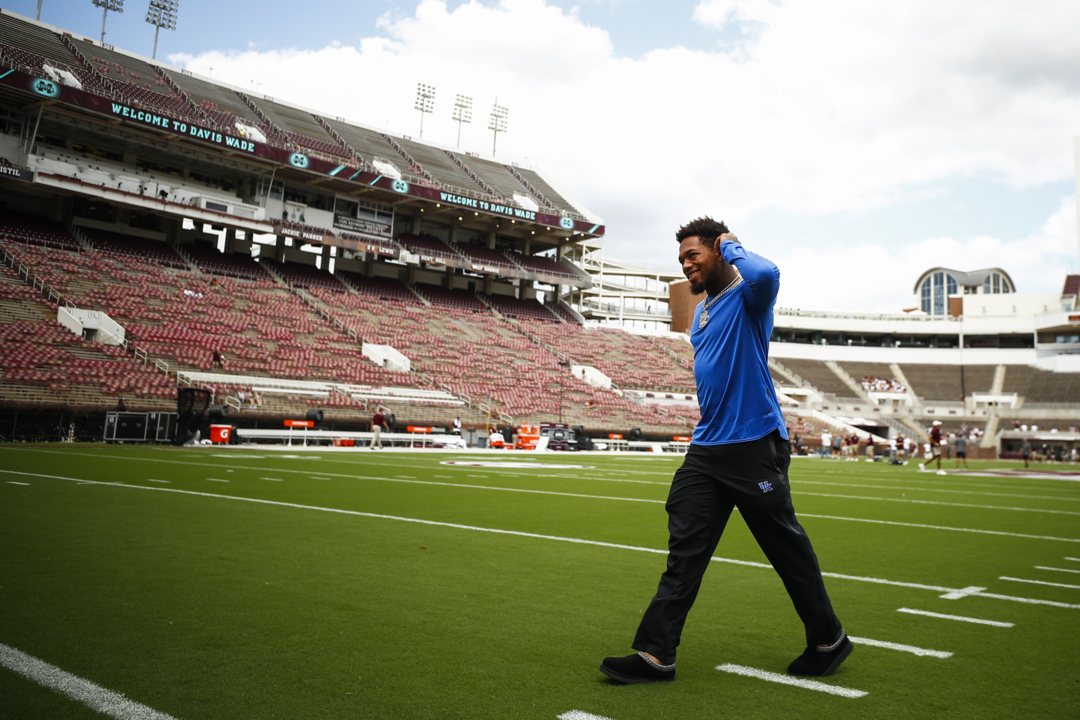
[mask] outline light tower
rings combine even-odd
[[[152,59],[156,59],[156,51],[158,40],[158,34],[161,28],[176,30],[178,0],[150,0],[149,6],[146,17],[146,22],[155,25],[155,33]]]
[[[423,121],[424,115],[433,113],[435,94],[435,87],[418,82],[415,109],[421,113],[419,138],[422,138],[423,132]]]
[[[460,141],[461,127],[462,123],[471,124],[472,98],[457,94],[454,109],[453,120],[457,121],[459,125],[457,143],[457,147],[460,148]]]
[[[124,0],[92,0],[92,5],[103,8],[103,18],[100,42],[104,44],[106,18],[109,10],[123,13],[123,4]]]
[[[496,152],[497,136],[500,132],[506,133],[507,129],[507,123],[508,111],[506,107],[498,106],[497,97],[491,113],[488,129],[493,131],[493,158]]]

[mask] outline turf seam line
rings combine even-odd
[[[88,680],[79,677],[5,644],[0,643],[0,664],[42,686],[58,692],[99,712],[120,720],[176,720],[176,718],[126,698],[123,694],[104,688]]]
[[[945,619],[998,627],[1010,628],[1015,626],[1014,623],[988,620],[963,616],[944,614],[927,611],[908,608],[898,608],[897,612],[941,619]]]
[[[590,540],[475,526],[437,521],[294,503],[173,488],[144,486],[112,482],[82,480],[74,478],[0,469],[1,473],[53,479],[103,486],[142,490],[247,502],[272,506],[312,510],[353,516],[383,519],[427,525],[557,541],[570,543],[667,555],[668,550]],[[955,593],[961,591],[953,588],[828,572],[822,572],[823,576],[892,586],[931,590],[936,592]],[[1034,604],[1041,604],[1072,609],[1080,609],[1079,605],[985,593],[979,593],[978,596]],[[772,569],[770,564],[713,557],[711,561],[754,567]]]
[[[854,699],[866,696],[868,692],[839,686],[831,685],[823,682],[774,673],[754,668],[732,664],[722,664],[715,668],[720,671],[777,683]]]

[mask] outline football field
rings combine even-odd
[[[803,649],[803,629],[781,584],[739,517],[733,514],[685,628],[674,683],[616,686],[597,670],[605,655],[625,655],[665,564],[667,487],[682,458],[675,455],[265,449],[251,446],[186,448],[71,444],[0,447],[0,718],[114,718],[158,720],[401,718],[648,720],[659,718],[1076,718],[1080,713],[1080,477],[1075,466],[1035,466],[1025,475],[1019,462],[972,462],[972,472],[940,476],[905,466],[795,458],[790,473],[796,510],[814,545],[835,607],[856,650],[834,675],[816,683],[787,677],[784,669]]]

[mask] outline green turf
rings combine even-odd
[[[686,626],[675,683],[631,688],[611,684],[596,669],[605,654],[625,654],[665,563],[663,554],[404,521],[400,517],[659,550],[666,546],[664,499],[678,457],[553,454],[496,458],[544,461],[545,468],[481,468],[440,464],[473,456],[423,452],[288,452],[253,449],[65,445],[0,447],[0,642],[181,720],[233,718],[554,718],[573,709],[618,720],[665,718],[1070,718],[1080,709],[1080,589],[999,580],[1003,576],[1080,586],[1080,573],[1040,570],[1036,566],[1080,570],[1080,534],[1080,481],[1057,479],[919,474],[914,467],[796,459],[791,474],[796,506],[826,572],[948,588],[985,587],[987,593],[1054,602],[1066,607],[983,597],[943,600],[940,591],[829,577],[826,584],[850,635],[954,653],[946,660],[862,645],[827,683],[868,692],[856,700],[719,672],[725,662],[778,673],[802,650],[802,628],[776,575],[768,568],[714,562]],[[0,718],[102,718],[80,704],[0,667]],[[761,552],[736,514],[716,553],[721,558],[764,563]],[[899,613],[901,607],[1015,623],[1001,628]],[[971,462],[973,469],[1020,465]]]

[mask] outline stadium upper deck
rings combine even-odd
[[[0,154],[10,167],[4,176],[27,184],[20,192],[101,198],[118,207],[158,216],[158,228],[185,217],[234,230],[283,236],[417,264],[425,262],[402,252],[390,256],[371,247],[400,232],[426,232],[459,245],[525,256],[562,256],[563,247],[604,234],[603,224],[585,209],[571,203],[535,171],[446,150],[219,83],[0,9],[0,107],[5,114]],[[524,262],[485,262],[467,251],[455,268],[500,280],[590,286],[588,275],[564,267],[553,275]]]

